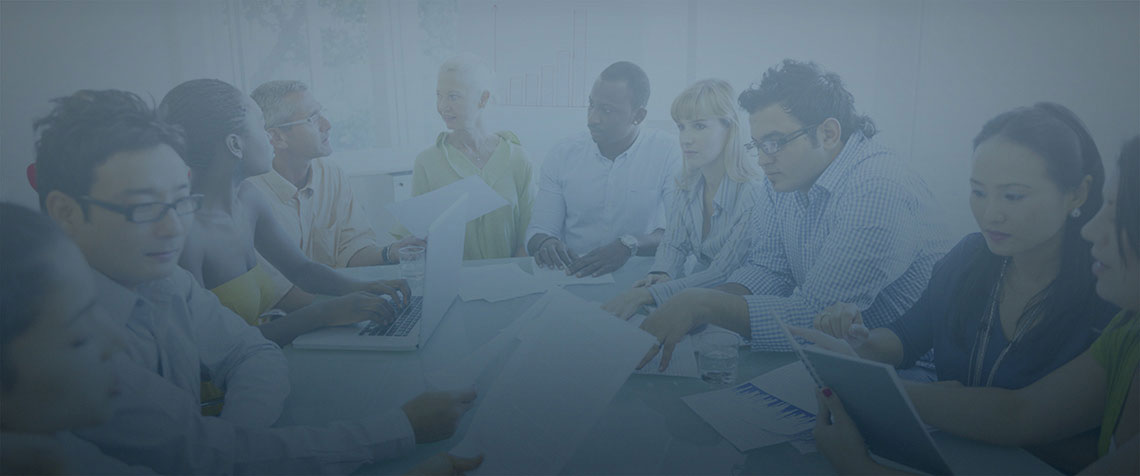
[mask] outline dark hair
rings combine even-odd
[[[169,146],[181,155],[184,151],[183,135],[178,129],[162,121],[151,107],[134,93],[116,90],[81,90],[69,96],[52,100],[54,106],[49,115],[35,121],[32,128],[40,134],[35,144],[37,188],[41,209],[46,209],[46,196],[55,189],[73,197],[78,197],[88,194],[93,183],[95,168],[117,153],[141,150],[164,144]]]
[[[624,61],[620,61],[612,64],[603,70],[600,75],[600,79],[610,81],[624,81],[632,94],[632,105],[634,109],[646,107],[650,96],[650,85],[648,77],[644,70],[632,62]]]
[[[1121,257],[1125,260],[1124,246],[1128,246],[1134,254],[1140,255],[1140,202],[1140,134],[1125,142],[1118,159],[1118,189],[1116,199],[1116,211],[1115,222]]]
[[[1081,326],[1088,326],[1086,316],[1100,299],[1095,293],[1095,278],[1091,272],[1091,244],[1080,237],[1080,230],[1101,207],[1104,172],[1099,152],[1091,136],[1082,122],[1072,111],[1058,104],[1043,102],[1002,113],[987,122],[973,141],[974,148],[995,137],[1000,137],[1026,148],[1038,155],[1045,163],[1048,177],[1063,191],[1073,191],[1088,175],[1092,178],[1085,203],[1080,208],[1080,216],[1067,218],[1064,225],[1059,272],[1056,278],[1029,301],[1021,318],[1034,316],[1038,319],[1035,331],[1026,335],[1025,343],[1044,352],[1057,348]],[[955,290],[950,309],[955,338],[960,345],[967,345],[966,323],[981,319],[990,300],[975,297],[988,295],[1000,276],[1003,259],[981,246]]]
[[[0,388],[7,392],[14,384],[17,376],[9,361],[7,350],[11,341],[26,332],[41,311],[54,277],[44,263],[54,247],[67,238],[52,220],[47,216],[27,208],[3,201],[0,205],[0,260],[3,264],[0,268]]]
[[[820,123],[829,118],[835,118],[841,126],[841,140],[845,142],[856,131],[861,131],[865,137],[871,138],[878,132],[874,122],[867,116],[858,114],[854,106],[854,97],[845,87],[840,77],[835,73],[822,70],[816,63],[786,59],[780,64],[770,68],[765,72],[759,84],[753,84],[739,95],[738,101],[741,107],[751,114],[778,103],[783,110],[806,126]],[[814,134],[808,134],[813,146],[818,144]]]
[[[165,120],[182,128],[186,137],[186,153],[182,158],[191,169],[200,169],[208,167],[224,143],[224,138],[231,134],[242,134],[248,132],[244,130],[244,121],[248,111],[243,103],[245,95],[235,87],[223,81],[215,79],[197,79],[181,83],[165,95],[159,106],[159,114]]]

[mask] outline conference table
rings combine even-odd
[[[698,379],[634,374],[624,384],[578,446],[571,460],[561,469],[564,474],[834,474],[834,470],[819,452],[802,454],[788,442],[741,453],[680,400],[684,396],[723,388]],[[425,390],[431,390],[425,375],[450,368],[456,361],[464,359],[526,311],[541,297],[541,293],[493,303],[480,300],[465,302],[458,297],[424,348],[410,352],[284,349],[290,368],[292,391],[279,425],[319,425],[338,420],[350,420],[391,411]],[[1023,450],[978,443],[935,431],[932,437],[957,474],[1058,474],[1054,469]],[[412,454],[397,460],[379,462],[361,467],[361,474],[401,474],[434,454],[447,451],[460,442],[477,409],[479,403],[463,418],[455,435],[447,440],[418,446]],[[603,302],[625,290],[648,271],[653,258],[636,256],[614,274],[615,284],[565,286],[565,290],[586,300]],[[796,360],[791,352],[754,352],[741,348],[737,382],[743,382]],[[399,273],[397,265],[347,269],[355,278],[396,279]],[[529,258],[465,261],[464,268],[514,262],[529,271],[534,262]],[[494,372],[487,372],[475,382],[480,392],[493,384]]]

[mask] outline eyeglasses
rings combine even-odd
[[[201,194],[193,194],[168,203],[156,202],[125,206],[95,199],[88,196],[79,197],[78,201],[95,205],[110,211],[116,212],[123,215],[130,223],[147,223],[156,222],[164,218],[167,211],[173,209],[177,215],[182,216],[193,213],[200,209],[203,197]]]
[[[760,151],[768,155],[772,155],[778,152],[790,142],[805,134],[810,130],[822,124],[818,123],[800,129],[778,138],[772,138],[757,142],[754,140],[746,144],[744,147],[754,155],[758,155]]]
[[[273,126],[266,127],[266,129],[287,127],[304,124],[312,125],[316,125],[323,116],[324,108],[321,108],[316,111],[304,119],[296,121],[287,122]]]

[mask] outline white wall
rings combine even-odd
[[[591,80],[611,59],[631,59],[646,68],[653,84],[650,112],[651,124],[668,128],[668,105],[688,82],[707,77],[724,77],[739,89],[758,79],[763,70],[785,57],[811,59],[841,74],[856,97],[856,106],[873,117],[883,132],[879,137],[910,160],[943,203],[955,235],[975,229],[965,202],[971,139],[985,120],[1004,110],[1046,99],[1067,105],[1086,121],[1106,158],[1114,157],[1124,139],[1140,130],[1140,1],[936,1],[881,0],[777,1],[713,0],[522,2],[518,0],[460,2],[457,37],[461,48],[487,56],[498,53],[503,70],[526,68],[547,35],[564,35],[541,25],[566,24],[565,13],[576,8],[590,12],[589,50],[593,59],[583,74]],[[32,205],[36,202],[22,175],[32,156],[31,120],[49,111],[47,100],[83,88],[121,88],[152,95],[157,101],[173,84],[195,77],[218,77],[243,87],[240,59],[234,56],[229,2],[0,2],[0,198]],[[529,151],[537,169],[550,146],[567,135],[584,130],[584,108],[522,107],[502,106],[488,112],[489,128],[515,130]],[[340,153],[341,164],[360,175],[409,167],[415,152],[430,144],[416,141],[375,154]],[[406,125],[423,137],[442,129],[430,94],[433,84],[414,85],[415,124]],[[517,28],[501,24],[499,31],[508,38],[489,50],[485,7],[498,4],[501,11],[528,11]],[[416,2],[398,0],[414,17]],[[367,188],[367,179],[354,182]]]

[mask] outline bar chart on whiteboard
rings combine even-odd
[[[497,4],[491,7],[495,29],[493,67],[498,73],[497,95],[500,99],[500,105],[509,106],[554,107],[585,107],[592,80],[585,75],[590,65],[587,38],[590,16],[587,8],[567,8],[554,12],[563,25],[553,28],[545,28],[545,34],[530,39],[532,46],[537,46],[524,65],[516,65],[512,60],[518,57],[518,40],[500,37],[504,24],[516,22],[506,9]]]

